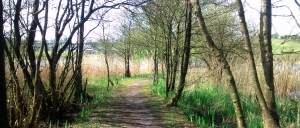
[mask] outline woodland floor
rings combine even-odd
[[[108,98],[104,107],[99,108],[92,112],[88,120],[84,126],[89,127],[136,127],[155,127],[159,128],[168,127],[178,127],[182,128],[187,127],[197,127],[187,120],[187,117],[176,108],[168,108],[164,107],[165,100],[154,96],[150,94],[151,90],[149,83],[151,79],[145,78],[140,79],[133,79],[125,81],[121,87],[117,87],[113,88],[113,93]]]

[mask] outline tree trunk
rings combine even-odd
[[[21,94],[20,86],[18,78],[16,73],[15,64],[12,57],[12,52],[10,52],[6,44],[6,41],[4,44],[4,48],[7,56],[10,69],[11,79],[14,82],[11,84],[15,85],[13,87],[13,93],[15,94],[14,98],[15,98],[14,104],[15,102],[15,109],[17,112],[20,118],[21,114],[22,113],[26,113],[27,111],[26,112],[26,107],[23,106],[25,106],[23,100],[22,102],[23,96]]]
[[[161,68],[162,74],[162,78],[165,79],[164,64],[164,60],[163,62],[164,59],[161,59]],[[163,58],[163,57],[162,56],[162,58]]]
[[[131,49],[130,42],[131,40],[127,41],[125,43],[125,77],[129,77],[128,78],[131,76],[130,69],[130,49],[131,51],[130,47]],[[129,31],[128,29],[129,35],[130,40],[131,38],[131,34],[130,36],[131,29],[130,31],[131,27],[131,21],[129,25]]]
[[[126,54],[125,57],[125,77],[129,77],[128,78],[131,76],[130,71],[130,65],[129,58],[129,54]]]
[[[113,87],[113,83],[110,79],[110,73],[108,61],[107,56],[107,49],[106,51],[107,47],[105,43],[105,54],[104,52],[105,57],[105,61],[107,69],[107,91],[109,87],[110,82]]]
[[[173,91],[175,88],[176,77],[178,64],[179,50],[179,43],[180,35],[179,37],[180,33],[180,29],[179,31],[180,27],[180,21],[177,25],[177,31],[176,29],[177,33],[176,31],[177,34],[176,41],[175,54],[173,58],[173,67],[172,65],[173,69],[172,77],[171,80],[172,78],[171,85],[170,84],[171,88],[169,89]]]
[[[214,43],[214,42],[209,34],[205,23],[204,20],[198,0],[193,0],[193,5],[194,9],[199,25],[200,26],[203,38],[206,40],[206,44],[208,48],[210,48],[211,51],[217,59],[222,65],[222,66],[225,71],[224,72],[228,75],[227,82],[230,91],[231,97],[233,102],[236,115],[237,119],[237,123],[239,128],[245,128],[246,126],[246,125],[242,109],[240,101],[237,90],[235,81],[229,65],[222,51],[218,49],[217,48]]]
[[[11,127],[15,127],[14,126],[16,120],[16,116],[15,113],[16,115],[15,110],[16,107],[13,107],[15,102],[13,97],[10,102],[10,106],[12,106],[8,109],[10,109],[9,112],[10,117],[9,118],[9,124]]]
[[[105,38],[106,38],[105,35],[104,31],[105,33],[105,29],[104,22],[102,28],[103,26],[103,37],[104,51],[105,61],[107,69],[107,91],[109,88],[109,83],[110,85],[110,82],[113,87],[113,83],[110,79],[110,73],[108,61],[107,54],[108,54],[107,51],[107,45],[108,45]]]
[[[75,81],[76,79],[75,86],[76,88],[75,93],[75,97],[76,99],[80,99],[80,95],[86,95],[81,93],[83,93],[82,86],[82,63],[83,53],[84,37],[84,25],[83,23],[81,27],[80,25],[79,32],[79,38],[78,42],[79,40],[78,52],[76,68],[76,77]],[[81,8],[82,6],[81,11],[80,20],[81,22],[84,18],[84,14],[85,0],[82,0],[81,3]]]
[[[166,76],[167,74],[166,83],[166,91],[165,89],[166,94],[166,98],[168,98],[168,95],[171,88],[172,81],[172,77],[174,73],[172,69],[173,65],[172,54],[172,44],[171,46],[172,42],[172,20],[168,21],[170,22],[167,27],[168,29],[168,35],[165,36],[166,42],[166,49],[165,53],[166,65],[165,63],[166,69]]]
[[[56,85],[56,76],[54,64],[51,62],[50,64],[49,62],[50,70],[49,75],[50,81],[49,79],[49,84],[51,88],[51,92],[52,106],[52,117],[55,121],[57,118],[57,100]]]
[[[181,95],[185,85],[185,80],[188,68],[189,61],[190,55],[190,50],[191,34],[191,30],[192,12],[192,5],[190,1],[188,0],[186,0],[186,8],[187,6],[186,15],[186,25],[187,23],[186,32],[184,46],[184,50],[182,56],[181,71],[179,83],[176,91],[172,98],[167,105],[168,106],[177,106],[177,103]]]
[[[5,65],[4,48],[4,43],[6,42],[4,37],[3,30],[4,30],[3,25],[3,11],[1,11],[0,16],[1,16],[0,23],[1,23],[0,28],[0,36],[1,40],[0,47],[0,88],[1,86],[0,91],[1,91],[0,94],[1,94],[0,99],[0,121],[1,127],[5,128],[9,128],[10,127],[9,125],[7,109],[7,99],[6,86],[5,69]],[[0,10],[3,10],[2,0],[1,1]]]
[[[45,3],[45,17],[44,30],[42,32],[42,45],[41,43],[39,54],[36,63],[35,76],[35,80],[34,84],[35,86],[34,90],[33,105],[31,116],[30,118],[28,127],[31,128],[33,127],[33,124],[35,120],[39,109],[39,105],[42,99],[42,96],[40,96],[42,87],[42,82],[40,76],[40,66],[43,53],[43,50],[46,43],[46,36],[48,20],[48,0],[46,0]]]
[[[110,78],[109,73],[109,66],[107,58],[106,47],[105,45],[105,54],[104,52],[105,57],[105,61],[107,69],[107,89],[108,91]]]
[[[34,88],[30,74],[27,69],[27,65],[26,65],[24,60],[22,56],[21,55],[20,51],[21,41],[21,37],[19,25],[20,16],[21,6],[22,0],[18,0],[16,3],[15,8],[15,14],[14,21],[13,21],[15,33],[14,32],[15,40],[14,52],[17,58],[19,64],[20,64],[24,77],[25,81],[26,81],[30,91],[32,97],[34,93]]]
[[[261,13],[262,17],[261,26],[262,30],[261,31],[263,35],[259,36],[263,39],[260,39],[261,47],[261,55],[262,63],[264,74],[265,82],[266,82],[263,87],[263,94],[268,107],[273,117],[277,123],[278,127],[279,125],[279,118],[276,110],[275,95],[274,82],[273,63],[273,57],[271,39],[272,19],[272,5],[271,0],[261,0]]]
[[[256,94],[259,104],[259,105],[261,108],[262,113],[264,122],[264,127],[267,128],[272,128],[279,127],[279,123],[278,125],[275,119],[271,114],[268,108],[264,97],[262,92],[258,77],[257,70],[255,64],[254,56],[252,50],[249,34],[245,18],[243,6],[241,0],[237,0],[236,2],[238,3],[239,7],[239,9],[238,14],[239,14],[241,30],[244,36],[243,36],[244,38],[245,46],[247,54],[247,58],[249,63],[250,69],[250,73],[251,81],[254,85]]]
[[[175,61],[172,66],[172,71],[170,85],[170,90],[173,91],[174,91],[175,87],[176,80],[177,68],[178,64],[178,60],[175,54],[174,58],[174,62]]]
[[[153,80],[153,84],[155,87],[158,83],[158,77],[159,79],[158,74],[158,60],[157,53],[158,55],[157,51],[158,53],[157,48],[156,37],[154,37],[155,48],[154,55],[154,72],[153,76],[154,74],[153,78],[154,76]]]
[[[35,74],[36,70],[35,72],[36,66],[35,59],[34,42],[35,41],[36,29],[39,21],[38,17],[38,13],[35,12],[37,12],[40,10],[38,10],[39,8],[39,0],[34,0],[33,7],[34,5],[33,10],[34,13],[33,14],[33,19],[31,23],[28,37],[27,42],[28,40],[27,52],[29,59],[31,71],[31,77],[34,78],[35,76]]]
[[[166,86],[165,91],[165,97],[168,98],[168,96],[170,88],[170,61],[169,57],[170,59],[169,51],[170,47],[169,49],[169,42],[167,38],[166,41],[165,46],[166,44],[165,50],[165,54],[164,52],[165,58],[165,60],[166,64],[165,62],[166,72],[166,79],[165,88]]]

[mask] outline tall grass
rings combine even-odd
[[[289,98],[291,93],[300,92],[300,87],[298,83],[300,83],[300,76],[299,72],[300,66],[296,61],[285,58],[290,61],[274,61],[274,80],[275,86],[276,96],[282,98]],[[187,86],[192,87],[195,83],[200,82],[208,83],[214,85],[222,84],[226,86],[226,74],[219,74],[221,69],[220,67],[216,67],[216,68],[209,71],[204,67],[200,68],[190,68],[187,75]],[[230,66],[234,76],[238,89],[242,94],[247,95],[255,95],[254,88],[253,84],[250,81],[249,72],[250,70],[246,62],[231,62]],[[263,88],[265,84],[263,70],[258,57],[257,62],[257,69],[260,83]],[[222,79],[219,81],[220,77]]]
[[[107,72],[104,57],[102,54],[91,54],[83,56],[82,69],[84,79],[87,78],[101,77],[106,76]],[[152,61],[147,59],[143,59],[145,60],[138,60],[140,61],[132,60],[130,62],[130,70],[132,75],[143,74],[148,74],[152,73]],[[120,77],[124,75],[125,69],[125,65],[123,59],[120,57],[109,57],[108,60],[109,60],[110,70],[110,75]],[[41,78],[43,82],[43,83],[48,84],[49,76],[49,66],[48,62],[45,57],[41,64]],[[57,80],[60,76],[65,64],[63,58],[59,63],[56,72]],[[24,83],[24,77],[22,71],[20,67],[18,67],[16,71],[17,76],[20,83]],[[11,75],[9,70],[9,66],[10,65],[6,64],[6,76],[7,80],[8,80],[12,79],[10,77]],[[67,79],[70,78],[74,71],[70,70],[68,74]]]
[[[106,67],[105,63],[104,56],[100,54],[101,55],[88,55],[83,58],[83,72],[84,76],[92,77],[97,76],[97,77],[101,76],[105,76],[107,74]],[[131,75],[142,74],[150,74],[152,71],[152,61],[148,59],[143,59],[145,60],[131,60],[130,63],[130,69]],[[109,64],[110,70],[110,74],[116,76],[123,76],[125,72],[125,68],[124,59],[120,57],[108,57]]]
[[[236,127],[235,118],[235,113],[233,105],[230,96],[230,94],[226,91],[225,86],[221,85],[216,86],[206,83],[199,82],[195,84],[193,89],[188,88],[184,90],[184,92],[178,103],[178,107],[186,113],[187,119],[201,127],[221,127],[223,128]],[[247,127],[252,128],[262,128],[263,126],[262,117],[260,109],[254,96],[244,94],[240,93],[241,99],[242,108],[244,112],[246,119]],[[277,110],[280,117],[280,123],[283,128],[297,122],[297,102],[292,101],[288,99],[281,99],[277,98]],[[159,83],[157,86],[153,86],[151,91],[153,95],[159,96],[163,98],[165,95],[165,88],[163,79],[159,79]],[[170,97],[174,94],[171,92],[169,96]]]

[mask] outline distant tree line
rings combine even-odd
[[[297,35],[283,35],[281,36],[277,33],[271,35],[273,39],[287,39],[296,41],[300,42],[300,35],[296,34]]]

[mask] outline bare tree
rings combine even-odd
[[[131,75],[130,70],[130,66],[131,50],[131,21],[128,27],[128,35],[129,39],[127,40],[125,40],[125,55],[124,53],[125,57],[124,56],[125,63],[125,77],[130,77]]]
[[[235,80],[233,76],[232,72],[228,63],[228,62],[224,56],[224,52],[219,49],[218,50],[208,31],[203,17],[200,5],[198,0],[194,0],[191,2],[193,6],[195,14],[196,14],[197,20],[201,29],[201,32],[203,37],[206,41],[206,44],[213,54],[217,59],[222,66],[225,71],[224,72],[226,73],[227,77],[227,83],[229,87],[230,92],[236,115],[237,119],[237,124],[239,128],[243,128],[246,127],[245,119],[243,113],[241,105],[239,96],[237,90]]]
[[[82,84],[82,70],[81,66],[83,55],[84,38],[84,24],[82,24],[79,29],[78,31],[79,31],[78,45],[78,49],[76,61],[76,70],[75,68],[76,78],[75,86],[76,88],[75,93],[75,97],[77,100],[80,99],[80,95],[84,95],[83,93]],[[85,5],[85,0],[81,0],[81,10],[80,19],[78,16],[78,19],[80,22],[83,21],[84,17]]]
[[[160,52],[153,52],[156,56],[155,59],[161,55],[162,65],[162,69],[165,68],[165,71],[163,71],[163,78],[166,80],[165,85],[165,95],[167,99],[170,91],[175,89],[175,85],[176,77],[180,55],[178,54],[184,49],[180,47],[179,48],[182,36],[181,35],[182,31],[186,30],[180,28],[184,25],[180,26],[180,25],[184,16],[184,7],[181,2],[177,0],[166,1],[159,0],[154,2],[149,3],[143,10],[150,25],[150,32],[152,28],[156,28],[155,33],[161,33],[154,36],[157,36],[151,39],[155,41],[154,46],[156,47],[159,45],[155,44],[157,41],[165,44],[158,48]],[[173,31],[176,30],[176,32]],[[158,60],[154,59],[156,61]]]
[[[273,60],[272,46],[271,39],[272,19],[272,5],[271,0],[261,0],[261,11],[260,32],[260,36],[261,55],[262,63],[264,74],[265,84],[263,84],[263,94],[265,98],[266,103],[273,117],[277,124],[278,127],[279,125],[279,119],[276,108],[275,95],[274,81]]]
[[[104,46],[104,53],[106,66],[107,72],[107,91],[109,87],[109,84],[113,85],[112,86],[114,85],[111,79],[110,78],[110,71],[108,59],[108,54],[109,54],[108,52],[110,47],[109,44],[107,37],[105,35],[105,25],[103,21],[102,26],[102,32],[103,34],[102,39],[103,37],[102,42],[104,43],[102,43]]]
[[[33,126],[33,124],[37,115],[39,108],[38,108],[40,103],[42,99],[42,93],[40,92],[42,88],[42,82],[40,76],[40,72],[41,72],[40,68],[42,56],[43,54],[43,50],[46,44],[46,37],[48,21],[48,0],[46,0],[45,3],[45,15],[44,28],[43,30],[41,26],[39,26],[41,31],[42,39],[42,43],[40,47],[40,49],[36,63],[35,75],[34,77],[35,79],[34,86],[35,84],[34,91],[33,106],[31,115],[28,126],[30,128],[34,127]],[[31,50],[33,50],[32,48]]]
[[[247,56],[249,63],[250,69],[250,76],[252,81],[251,81],[255,86],[255,90],[258,101],[261,108],[262,113],[263,117],[264,123],[265,128],[270,128],[279,127],[279,125],[277,121],[276,120],[277,117],[273,117],[273,115],[271,115],[270,111],[266,103],[266,101],[261,88],[259,81],[256,67],[254,57],[252,50],[249,34],[245,18],[245,14],[241,0],[237,0],[236,2],[237,2],[239,7],[238,12],[240,20],[240,22],[241,30],[244,36],[244,40],[246,48]]]
[[[192,15],[192,3],[188,0],[186,0],[185,3],[187,8],[186,11],[186,32],[184,45],[184,49],[181,60],[182,63],[181,64],[180,78],[177,90],[176,91],[172,98],[167,105],[168,106],[176,106],[179,99],[182,93],[183,89],[185,85],[185,80],[188,68],[190,56],[190,45],[191,39]]]
[[[122,35],[122,39],[120,41],[123,43],[121,47],[118,47],[119,51],[118,54],[123,57],[125,66],[125,71],[124,76],[127,77],[131,77],[130,66],[130,61],[132,53],[132,39],[131,34],[133,30],[133,21],[130,21],[133,19],[129,19],[129,21],[127,22],[122,23],[121,28]]]
[[[45,48],[46,56],[48,60],[50,68],[49,77],[50,77],[49,84],[52,90],[52,96],[53,114],[53,118],[57,117],[57,107],[56,80],[56,72],[58,62],[62,54],[71,43],[73,37],[75,33],[79,28],[83,26],[86,21],[90,18],[93,13],[100,9],[115,8],[124,5],[137,6],[147,1],[142,2],[137,4],[129,2],[123,2],[117,3],[115,4],[111,1],[106,1],[100,6],[94,8],[95,2],[96,1],[92,0],[88,3],[90,4],[87,14],[83,17],[85,18],[81,18],[80,22],[72,28],[71,32],[65,44],[59,49],[59,42],[66,27],[69,22],[70,22],[74,15],[74,9],[72,3],[72,1],[68,1],[68,3],[65,7],[62,13],[63,14],[60,14],[61,4],[62,0],[59,1],[59,2],[57,14],[55,20],[55,44],[50,56],[47,48]],[[106,5],[108,4],[112,4],[114,5]]]
[[[102,35],[98,34],[98,36],[102,36],[99,42],[101,43],[97,45],[94,44],[93,47],[104,54],[105,61],[107,74],[107,90],[109,89],[109,85],[110,83],[113,87],[114,84],[110,77],[110,68],[108,58],[109,54],[110,56],[112,45],[110,43],[108,37],[110,36],[106,36],[105,31],[106,28],[107,30],[107,27],[105,27],[105,23],[109,22],[111,22],[103,19],[103,15],[102,14],[99,24],[101,24],[102,30]]]
[[[85,0],[76,4],[71,0],[65,1],[61,0],[57,2],[57,10],[54,27],[55,27],[55,44],[53,49],[50,49],[50,45],[46,41],[46,34],[48,26],[48,8],[49,5],[48,0],[44,1],[42,5],[40,0],[34,0],[33,2],[21,0],[14,1],[8,0],[7,2],[9,7],[0,14],[5,13],[6,22],[5,23],[9,25],[10,31],[5,30],[7,34],[1,36],[7,38],[2,40],[7,57],[10,72],[10,77],[8,77],[9,93],[14,95],[10,95],[9,107],[10,125],[13,127],[32,127],[37,118],[45,119],[46,116],[56,120],[58,116],[62,115],[66,108],[71,106],[73,102],[72,99],[75,89],[82,93],[81,82],[77,89],[75,85],[76,76],[82,79],[80,66],[81,66],[82,57],[78,56],[77,63],[78,66],[74,67],[74,57],[73,52],[74,48],[71,44],[71,41],[75,33],[79,30],[83,30],[84,23],[90,19],[91,15],[98,10],[103,9],[107,9],[118,8],[124,5],[135,6],[140,5],[148,1],[137,2],[139,1],[106,1],[97,3],[93,0],[87,2],[89,5],[89,9],[83,9]],[[49,67],[42,67],[49,69],[48,84],[44,81],[42,79],[40,75],[41,71],[41,64],[43,61],[43,50],[45,50],[46,58],[48,61]],[[36,51],[33,46],[36,42],[35,37],[37,31],[38,33],[37,27],[40,30],[42,37],[39,53],[36,57]],[[70,34],[67,38],[66,43],[60,47],[61,37],[63,36],[68,25],[71,27]],[[74,20],[74,16],[75,12],[81,10],[82,15],[72,28],[70,22]],[[20,68],[24,80],[20,80],[17,72]],[[64,65],[60,67],[59,63],[63,58],[66,60]],[[61,57],[64,52],[69,49],[66,57]],[[43,18],[38,16],[42,13],[41,12],[45,13]],[[58,68],[62,68],[62,72],[57,72]],[[44,25],[41,25],[40,20],[44,21]],[[50,85],[50,89],[44,89]],[[24,15],[28,19],[24,20]],[[75,73],[75,69],[80,73]],[[29,91],[29,96],[25,95]],[[8,6],[0,6],[4,8]],[[82,49],[79,53],[83,53]],[[29,99],[33,98],[33,102]],[[81,41],[83,45],[83,38]],[[2,16],[2,21],[4,17]]]

